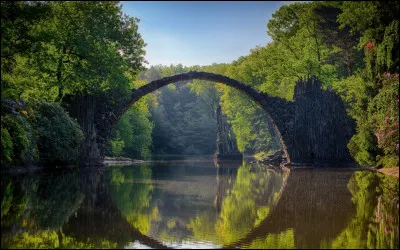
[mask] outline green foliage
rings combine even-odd
[[[9,114],[2,116],[1,122],[2,132],[2,140],[3,138],[3,130],[9,133],[4,132],[4,136],[5,142],[2,141],[2,147],[6,147],[2,154],[8,154],[7,161],[14,165],[19,164],[26,164],[36,159],[37,159],[36,136],[35,138],[34,130],[29,121],[24,113],[20,114],[15,114],[13,115]],[[11,137],[7,139],[7,133]],[[10,146],[12,146],[12,152],[10,147]]]
[[[4,126],[9,129],[13,138],[15,138],[15,142],[13,143],[15,146],[15,151],[17,155],[22,155],[24,151],[26,151],[29,145],[29,141],[28,136],[26,131],[23,127],[21,119],[16,118],[12,116],[6,115],[8,116],[3,117],[2,122],[3,120],[5,124]]]
[[[399,74],[399,5],[396,1],[374,2],[307,2],[284,5],[273,14],[267,25],[272,42],[264,46],[252,49],[249,55],[240,57],[230,64],[186,67],[181,64],[166,66],[158,65],[140,73],[143,68],[145,43],[138,32],[138,19],[124,15],[118,2],[22,2],[2,2],[1,7],[2,34],[1,59],[2,74],[1,79],[2,97],[32,101],[37,100],[49,102],[61,101],[66,94],[107,94],[108,102],[113,104],[129,98],[131,89],[159,78],[194,70],[211,72],[226,75],[270,95],[292,100],[295,81],[306,76],[316,75],[326,87],[332,87],[346,102],[348,114],[357,121],[357,133],[348,144],[351,154],[362,165],[398,166],[398,103],[392,106],[398,96],[395,76]],[[213,154],[215,140],[214,109],[220,103],[232,126],[241,152],[266,152],[278,148],[278,142],[265,117],[246,96],[236,93],[226,86],[203,81],[194,81],[185,86],[183,82],[169,86],[147,97],[145,102],[131,108],[121,119],[107,147],[107,154],[139,158],[149,157],[150,153],[199,154]],[[11,159],[11,164],[20,164],[35,159],[35,138],[29,127],[23,119],[13,117],[14,121],[2,122],[2,138],[10,134],[15,160],[9,153],[1,159]],[[141,81],[136,81],[139,72]]]
[[[41,103],[37,105],[34,119],[34,123],[38,136],[38,140],[37,144],[41,159],[45,162],[51,163],[57,161],[62,163],[75,162],[77,161],[80,154],[81,147],[83,140],[83,134],[77,122],[68,116],[68,115],[59,104],[53,103],[52,104],[46,103]]]
[[[44,163],[50,163],[56,161],[63,163],[71,163],[76,162],[80,153],[80,148],[83,141],[83,135],[78,124],[68,116],[60,105],[55,103],[41,103],[31,104],[25,103],[23,107],[18,108],[18,113],[6,114],[2,116],[2,141],[4,139],[2,154],[4,154],[4,159],[13,165],[22,164],[30,164],[39,159],[39,155]]]
[[[334,88],[341,94],[343,99],[349,104],[348,112],[357,122],[357,133],[350,141],[348,146],[352,154],[361,165],[378,165],[386,167],[393,167],[398,166],[398,90],[399,54],[398,15],[399,7],[397,2],[364,2],[360,3],[350,2],[344,2],[341,7],[342,12],[338,16],[338,22],[341,28],[349,28],[353,33],[360,32],[360,41],[358,45],[359,50],[364,50],[364,56],[365,68],[351,77],[335,83]]]
[[[352,32],[361,32],[361,37],[359,45],[360,48],[365,47],[366,52],[373,54],[374,56],[370,58],[366,57],[367,60],[372,60],[372,62],[367,62],[367,69],[372,75],[374,77],[385,71],[399,71],[399,43],[398,45],[399,35],[398,31],[399,19],[398,14],[399,10],[399,6],[397,2],[394,1],[380,2],[373,1],[375,2],[363,2],[359,3],[355,2],[343,2],[341,9],[342,9],[342,13],[338,16],[338,20],[342,27],[349,26]]]
[[[196,215],[195,218],[191,218],[189,222],[186,226],[192,233],[193,231],[193,238],[197,240],[205,241],[205,240],[217,243],[219,239],[215,232],[215,214],[211,211],[204,211]]]
[[[13,183],[9,182],[8,183],[4,189],[2,194],[1,209],[1,218],[2,218],[7,214],[11,207],[13,199],[13,191],[12,184]],[[3,187],[2,188],[3,190]]]
[[[214,154],[216,146],[216,131],[215,108],[217,97],[209,83],[194,81],[193,83],[181,82],[169,85],[155,92],[154,95],[157,99],[157,105],[151,105],[151,121],[153,122],[152,139],[152,152],[156,154]],[[150,68],[147,72],[143,73],[141,77],[148,81],[171,75],[189,71],[190,69],[181,65],[172,65],[170,66],[158,66]],[[206,91],[200,91],[200,87]],[[199,85],[208,87],[203,88]]]
[[[30,181],[25,181],[21,183],[16,183],[8,178],[7,177],[1,181],[1,199],[2,197],[1,206],[2,211],[1,222],[2,228],[8,228],[14,225],[19,225],[23,224],[30,199],[29,194],[33,193],[34,187],[34,182]]]
[[[1,220],[2,228],[20,227],[28,230],[42,228],[53,229],[55,230],[61,227],[79,207],[83,200],[84,196],[81,191],[77,172],[72,174],[66,174],[58,176],[50,176],[50,178],[39,178],[38,176],[30,177],[25,177],[17,181],[6,177],[4,185],[2,180],[2,208],[2,215]]]
[[[375,155],[377,154],[376,139],[374,135],[367,129],[362,128],[358,130],[358,133],[351,138],[348,144],[349,151],[353,158],[360,164],[364,166],[372,166],[376,164]]]
[[[124,141],[119,137],[118,137],[111,140],[110,139],[111,149],[112,156],[116,156],[117,157],[122,156],[123,148],[124,150],[125,145]]]
[[[29,197],[30,199],[29,203],[30,205],[29,210],[30,220],[34,220],[34,225],[40,228],[57,229],[61,228],[78,209],[84,199],[84,195],[82,192],[79,181],[79,173],[75,172],[75,173],[56,176],[44,180],[40,180],[37,186],[36,192]]]
[[[1,35],[1,70],[2,74],[6,72],[11,72],[16,63],[15,58],[16,55],[28,55],[32,50],[33,44],[37,42],[33,35],[30,31],[37,22],[45,18],[49,11],[48,5],[44,2],[37,1],[28,3],[20,1],[3,1],[1,4]],[[2,91],[3,89],[3,80],[2,78]]]
[[[10,163],[12,159],[13,153],[13,143],[10,135],[6,129],[1,128],[1,146],[2,144],[1,153],[1,159],[2,163],[6,163],[6,162]]]
[[[23,12],[14,19],[5,19],[5,30],[8,36],[2,37],[2,44],[6,45],[4,51],[2,45],[2,67],[8,63],[3,60],[3,52],[9,56],[16,66],[16,71],[8,74],[2,81],[2,89],[6,89],[3,98],[6,94],[8,98],[43,98],[48,101],[55,98],[60,101],[65,94],[85,93],[97,93],[111,90],[119,92],[124,89],[127,95],[130,84],[129,75],[136,76],[142,68],[145,45],[138,31],[138,19],[124,15],[118,2],[46,2],[39,4],[30,4],[26,2],[20,2],[16,5],[6,4],[4,9],[5,15],[11,15],[11,11],[15,9],[27,11],[35,6],[35,11],[47,13],[43,17],[29,16]],[[20,42],[29,49],[29,53],[8,53],[12,44]],[[13,37],[13,32],[19,32],[17,23],[28,23],[23,31],[21,40],[17,37]],[[50,94],[43,93],[50,89]],[[18,54],[25,58],[17,58]]]
[[[10,98],[15,100],[56,102],[62,102],[64,95],[87,94],[103,94],[107,91],[108,103],[120,102],[129,97],[138,73],[143,69],[145,44],[138,31],[138,19],[123,14],[121,5],[117,2],[2,2],[1,7],[2,34],[1,59],[2,74],[1,78],[2,98]],[[82,136],[75,123],[53,107],[47,112],[39,107],[40,111],[33,117],[31,122],[35,124],[35,133],[24,127],[23,121],[2,123],[2,128],[7,129],[13,142],[15,159],[12,159],[12,164],[18,164],[35,159],[36,141],[32,141],[36,135],[38,140],[37,144],[40,151],[40,156],[44,162],[76,162],[79,153]]]
[[[256,152],[267,151],[271,148],[279,147],[279,142],[275,141],[269,130],[267,118],[264,112],[247,96],[230,87],[217,83],[214,91],[207,82],[194,82],[190,87],[200,95],[206,93],[213,96],[210,106],[214,109],[219,101],[222,108],[222,112],[229,117],[229,122],[232,126],[236,139],[239,151],[244,152]],[[213,72],[225,75],[247,84],[255,88],[260,87],[262,82],[262,72],[252,70],[258,67],[257,63],[261,63],[261,57],[255,56],[244,57],[238,62],[232,65],[216,64],[207,67],[203,67],[205,71]],[[200,87],[198,86],[201,84],[207,84]]]
[[[268,216],[267,207],[271,206],[274,198],[274,193],[278,192],[282,184],[282,176],[269,171],[254,171],[251,166],[243,165],[238,171],[236,181],[230,193],[224,198],[220,215],[215,226],[216,231],[221,243],[224,244],[231,243],[246,235],[252,228]],[[270,183],[273,187],[269,190],[265,189],[265,183]],[[261,199],[264,203],[258,203]]]
[[[121,121],[122,123],[125,118],[130,125],[130,131],[126,131],[123,134],[121,129],[120,133],[122,137],[126,141],[125,156],[129,156],[136,157],[145,158],[150,156],[150,148],[152,144],[152,140],[151,136],[153,127],[153,123],[149,120],[151,115],[148,108],[147,100],[145,98],[143,101],[139,102],[135,105],[122,117]]]
[[[377,145],[383,151],[377,156],[378,164],[387,167],[396,167],[399,163],[399,118],[399,79],[398,74],[387,77],[382,82],[382,87],[378,94],[374,98],[372,103],[375,105],[372,110],[373,110],[371,117],[374,125],[374,129],[377,140]]]
[[[49,79],[49,74],[38,75],[39,73],[33,69],[29,67],[27,58],[20,56],[15,56],[15,65],[12,72],[3,72],[1,80],[7,84],[1,94],[2,98],[9,98],[19,100],[19,99],[29,101],[40,100],[48,102],[52,102],[56,100],[58,93],[58,87],[52,87],[48,85]]]
[[[286,75],[293,75],[297,77],[314,74],[326,85],[331,86],[339,93],[348,106],[348,114],[357,121],[357,134],[353,136],[348,145],[351,154],[357,162],[363,165],[382,165],[388,167],[398,166],[398,150],[396,146],[398,139],[396,120],[398,112],[393,105],[395,101],[398,85],[385,84],[381,79],[382,75],[390,74],[394,75],[398,74],[399,66],[399,37],[398,30],[399,20],[398,16],[399,6],[397,2],[353,2],[327,2],[297,3],[281,7],[273,16],[268,25],[268,33],[280,49],[273,52],[283,55],[287,52],[291,52],[285,57],[281,57],[283,62],[290,65],[285,71]],[[277,59],[273,72],[278,72],[284,68]],[[391,110],[388,114],[384,115],[389,104]],[[274,80],[279,79],[275,73],[271,73]],[[267,88],[262,87],[268,94],[273,92]]]
[[[154,143],[155,152],[164,152],[168,154],[214,154],[216,146],[216,123],[206,104],[202,99],[197,97],[191,92],[187,86],[181,85],[174,90],[166,88],[161,90],[162,95],[159,101],[159,106],[153,113],[153,118],[155,123],[154,134]]]
[[[91,238],[84,239],[80,241],[63,233],[61,229],[78,210],[84,199],[81,187],[81,172],[77,172],[58,175],[43,176],[35,175],[21,176],[16,179],[9,176],[2,176],[1,185],[2,209],[1,224],[3,229],[8,232],[14,227],[21,232],[17,233],[6,233],[1,235],[1,248],[88,248],[116,248],[116,243],[103,239],[95,240]]]
[[[233,130],[241,145],[247,145],[247,151],[266,151],[277,146],[278,142],[274,141],[274,137],[270,135],[264,113],[258,109],[244,94],[239,97],[243,101],[230,100],[231,95],[238,95],[235,90],[218,83],[201,80],[194,80],[185,86],[180,82],[166,87],[156,92],[158,106],[152,109],[152,119],[154,123],[153,136],[153,152],[157,153],[180,154],[214,154],[216,133],[215,128],[215,111],[218,104],[232,107],[232,112],[228,114],[230,121],[243,129]],[[149,81],[163,77],[193,70],[210,72],[229,76],[253,86],[259,86],[262,82],[261,72],[253,71],[263,64],[264,57],[258,54],[250,58],[245,63],[232,65],[226,64],[215,64],[204,66],[183,67],[182,65],[160,66],[153,66],[140,77]],[[287,96],[288,91],[283,91],[284,86],[280,92]],[[233,114],[240,116],[237,120]],[[256,134],[248,138],[251,133]],[[189,86],[191,92],[187,92]]]
[[[56,232],[50,230],[46,230],[32,235],[27,232],[25,232],[14,238],[8,241],[7,242],[7,248],[22,249],[34,248],[39,249],[57,248],[59,247],[58,236]]]
[[[349,181],[348,188],[352,195],[352,200],[356,207],[356,214],[345,229],[327,246],[331,248],[356,248],[373,249],[377,248],[388,249],[397,249],[399,244],[398,239],[398,207],[398,191],[399,185],[398,181],[389,176],[378,175],[374,173],[364,171],[362,172],[356,172]]]
[[[120,119],[115,129],[114,129],[112,138],[108,144],[108,149],[107,153],[112,156],[123,156],[137,159],[138,158],[148,158],[151,154],[150,150],[152,143],[152,134],[153,124],[150,119],[151,115],[149,110],[150,102],[150,98],[148,97],[143,98],[125,112],[125,113]]]
[[[360,36],[359,32],[355,32],[351,33],[349,27],[339,27],[340,25],[337,20],[338,16],[342,13],[341,8],[341,2],[331,2],[325,1],[315,7],[312,11],[319,17],[316,23],[316,29],[322,36],[322,42],[326,44],[331,51],[326,61],[334,66],[339,79],[352,76],[355,71],[359,70],[362,66],[362,53],[356,49]]]
[[[150,203],[154,186],[143,183],[135,183],[135,180],[145,180],[151,178],[151,169],[147,166],[139,166],[134,168],[125,167],[121,168],[114,168],[107,172],[107,176],[106,176],[113,200],[120,210],[122,214],[131,225],[139,230],[143,234],[147,234],[150,228],[151,222],[152,220],[157,219],[158,212],[150,207]]]
[[[100,242],[95,242],[89,238],[84,241],[79,241],[72,237],[66,236],[64,233],[53,230],[42,230],[34,233],[28,232],[24,232],[16,237],[9,239],[10,238],[5,239],[5,243],[2,242],[2,248],[23,249],[64,249],[82,249],[101,248],[105,248],[109,249],[117,247],[117,243],[109,241],[106,239],[101,239]]]
[[[342,98],[348,106],[347,113],[357,121],[357,133],[350,140],[348,144],[349,151],[352,156],[360,165],[376,165],[376,156],[378,153],[377,141],[372,128],[374,125],[372,120],[369,115],[373,98],[376,93],[376,87],[372,82],[357,74],[334,83],[333,88]]]
[[[285,78],[292,77],[290,80],[292,85],[296,78],[314,75],[318,77],[328,87],[337,76],[333,66],[328,59],[333,51],[323,42],[324,36],[317,28],[323,17],[314,12],[315,8],[319,7],[324,4],[321,2],[308,2],[306,3],[297,3],[283,6],[273,14],[272,18],[268,23],[268,33],[272,38],[278,49],[275,58],[278,59],[273,71],[278,72]],[[273,81],[281,82],[281,79],[275,74]]]
[[[282,187],[284,177],[279,173],[268,171],[262,168],[256,168],[243,164],[238,170],[236,179],[229,176],[220,176],[220,181],[225,182],[232,183],[222,196],[222,205],[221,212],[215,217],[214,211],[202,211],[189,221],[186,227],[192,231],[194,235],[192,237],[197,240],[205,241],[210,241],[214,244],[223,245],[233,243],[243,237],[267,217],[269,213],[271,206],[276,200],[277,195]],[[285,242],[281,242],[280,245],[284,246]],[[286,244],[294,244],[289,241]],[[274,244],[271,241],[268,245]]]
[[[231,118],[230,122],[236,137],[239,151],[244,152],[251,152],[256,153],[264,151],[275,150],[279,149],[280,145],[276,137],[271,136],[266,114],[245,95],[231,88],[226,88],[221,98],[223,111],[225,113]]]
[[[268,234],[266,238],[264,239],[258,239],[252,242],[253,243],[247,247],[250,249],[294,249],[295,247],[294,229],[289,229],[285,231],[278,234]]]

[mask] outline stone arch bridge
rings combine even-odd
[[[69,104],[67,108],[72,117],[76,117],[85,135],[85,140],[81,160],[81,164],[99,164],[104,160],[105,147],[114,126],[127,109],[142,97],[169,84],[184,81],[189,81],[194,79],[211,81],[224,84],[236,89],[250,97],[258,106],[264,110],[268,118],[280,140],[282,148],[288,162],[295,163],[311,164],[340,163],[352,161],[347,148],[347,144],[354,132],[354,123],[346,114],[345,107],[339,96],[332,91],[322,89],[319,80],[314,77],[309,78],[304,81],[300,80],[296,83],[293,101],[289,101],[260,92],[245,84],[222,75],[203,72],[195,72],[191,71],[153,81],[137,89],[132,90],[131,97],[116,104],[108,104],[106,96],[85,95],[71,97],[67,100]]]

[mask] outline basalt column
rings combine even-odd
[[[217,142],[216,140],[217,147],[217,151],[215,154],[215,158],[218,160],[243,160],[243,155],[239,151],[237,147],[236,139],[232,129],[228,122],[228,119],[226,115],[222,114],[221,107],[219,104],[216,110],[217,128]]]
[[[67,96],[65,100],[68,112],[74,118],[76,118],[85,136],[80,162],[81,165],[101,165],[104,159],[106,144],[111,134],[112,129],[117,117],[115,113],[116,107],[107,103],[107,98],[104,96],[87,95]]]
[[[338,95],[333,90],[323,90],[321,82],[313,76],[305,81],[300,81],[296,84],[294,94],[294,110],[291,134],[287,141],[288,147],[288,151],[293,162],[297,163],[334,164],[353,162],[347,148],[347,144],[355,131],[355,126],[354,121],[347,116],[344,104]]]

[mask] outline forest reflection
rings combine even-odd
[[[98,170],[82,169],[60,173],[55,172],[38,175],[1,176],[1,228],[1,248],[117,248],[132,246],[135,241],[152,248],[185,247],[189,243],[199,246],[203,244],[212,247],[269,248],[398,248],[398,182],[390,177],[365,171],[333,170],[292,170],[290,174],[261,166],[233,162],[216,165],[211,162],[191,162],[189,166],[176,164],[153,165],[149,163],[135,166],[113,167]]]

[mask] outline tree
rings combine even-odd
[[[364,52],[365,67],[353,78],[349,78],[337,83],[335,87],[349,103],[349,113],[357,120],[357,133],[351,140],[348,146],[352,154],[360,164],[378,165],[388,167],[398,166],[398,158],[399,152],[397,147],[398,141],[398,98],[399,52],[399,35],[398,31],[399,19],[399,5],[395,2],[363,2],[359,4],[354,2],[344,2],[341,7],[341,13],[337,16],[341,28],[349,27],[351,32],[360,34],[359,50]],[[357,92],[355,89],[362,90]]]
[[[98,93],[115,89],[120,89],[127,94],[131,86],[131,82],[128,75],[136,76],[143,67],[144,43],[138,31],[138,19],[124,15],[118,2],[47,2],[43,4],[46,9],[46,17],[39,20],[28,26],[28,38],[21,41],[27,47],[31,41],[31,50],[25,55],[27,59],[21,59],[24,66],[28,68],[25,78],[41,82],[48,88],[57,88],[56,100],[61,101],[65,94],[88,93]],[[11,49],[7,48],[16,42],[11,35],[1,39],[6,46],[4,53]],[[12,88],[23,82],[23,79],[17,80],[4,87]],[[31,3],[24,2],[17,5],[26,10]],[[9,25],[8,33],[18,32],[14,26]],[[25,21],[27,17],[21,14],[21,22]],[[36,86],[26,86],[30,89]],[[23,93],[18,93],[19,97]]]
[[[2,20],[2,38],[1,61],[2,73],[1,77],[2,99],[9,98],[16,100],[56,102],[66,105],[65,96],[86,95],[106,95],[106,104],[111,106],[130,98],[131,89],[137,87],[135,81],[138,74],[143,69],[145,44],[138,31],[138,19],[123,14],[120,4],[116,2],[27,2],[1,2]],[[60,143],[47,152],[59,154],[50,156],[65,160],[63,153],[68,152],[73,159],[76,152],[64,151],[57,151],[64,142]],[[61,138],[76,130],[68,131],[65,124],[61,124],[58,131],[51,130],[38,132],[57,132]],[[11,135],[10,130],[6,129],[14,140],[25,137],[23,131]],[[19,150],[18,143],[14,143],[14,153]],[[38,142],[43,149],[47,146]],[[48,137],[49,143],[54,138]],[[6,132],[1,133],[6,137]]]

